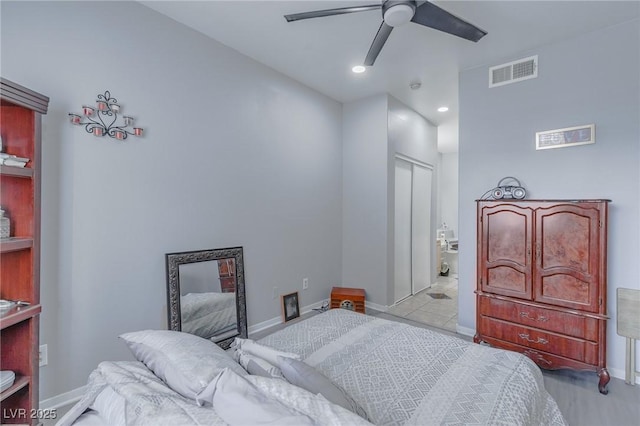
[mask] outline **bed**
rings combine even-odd
[[[293,324],[260,340],[237,339],[234,350],[225,352],[208,340],[175,331],[152,331],[136,332],[121,336],[129,346],[138,362],[103,362],[91,375],[85,396],[60,420],[59,425],[95,425],[99,418],[106,424],[208,424],[255,424],[269,418],[263,411],[274,416],[274,424],[424,425],[446,424],[561,425],[566,424],[555,402],[545,389],[540,369],[524,355],[479,345],[433,331],[341,309],[334,309]],[[259,375],[237,357],[246,350],[263,365],[272,366]],[[290,371],[290,366],[304,366],[295,376]],[[261,412],[259,418],[246,419],[244,416]],[[334,389],[343,393],[337,398]]]
[[[566,424],[557,406],[544,387],[541,371],[530,359],[517,353],[483,346],[430,330],[340,309],[334,309],[281,330],[260,340],[262,344],[280,350],[299,354],[305,363],[315,368],[348,393],[363,407],[372,423],[379,425],[485,424],[536,425]]]

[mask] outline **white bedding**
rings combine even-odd
[[[214,379],[213,392],[203,406],[197,405],[195,401],[184,397],[173,391],[140,362],[102,362],[90,376],[85,396],[58,421],[57,426],[98,424],[97,415],[104,425],[117,426],[123,422],[127,425],[171,426],[190,425],[216,426],[221,425],[247,425],[268,424],[257,414],[269,411],[271,425],[300,425],[303,423],[291,423],[292,419],[310,419],[304,424],[338,426],[342,425],[371,426],[368,422],[347,410],[329,402],[320,395],[315,395],[282,380],[253,376],[241,376],[226,368]],[[124,402],[124,414],[121,404],[104,404],[96,403],[102,398],[105,402],[118,400],[117,394]]]
[[[496,424],[511,425],[565,425],[564,420],[555,402],[544,387],[542,375],[538,367],[526,357],[518,353],[482,346],[429,330],[339,309],[334,309],[283,329],[258,341],[277,350],[299,354],[304,362],[314,367],[347,392],[366,411],[371,422],[378,425]]]
[[[237,327],[236,300],[236,293],[222,293],[210,292],[208,293],[191,293],[181,296],[180,306],[181,312],[181,323],[182,331],[200,336],[204,338],[210,339],[215,337]]]

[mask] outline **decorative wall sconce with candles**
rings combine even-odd
[[[85,125],[85,130],[97,137],[106,135],[119,140],[125,140],[129,135],[138,136],[142,136],[144,130],[139,127],[133,127],[134,119],[130,116],[122,116],[123,124],[116,123],[118,119],[118,113],[120,113],[121,107],[115,98],[112,98],[108,90],[103,94],[98,94],[95,107],[91,106],[82,106],[83,111],[82,114],[69,113],[70,122],[75,125]]]

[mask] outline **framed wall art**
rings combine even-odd
[[[299,317],[300,315],[298,296],[298,292],[294,292],[282,296],[282,311],[283,321],[287,322],[294,319]]]
[[[539,132],[536,133],[535,142],[536,140],[536,150],[559,148],[589,144],[595,143],[595,124],[586,125],[566,128]]]

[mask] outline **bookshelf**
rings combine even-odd
[[[0,369],[14,371],[16,375],[15,383],[0,394],[2,423],[37,424],[37,418],[30,418],[30,413],[38,408],[39,346],[40,281],[40,188],[41,116],[47,113],[49,98],[0,77],[0,134],[2,138],[3,152],[31,159],[24,168],[0,165],[0,204],[11,221],[10,238],[0,240],[0,299],[27,302],[0,311]]]

